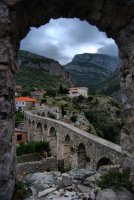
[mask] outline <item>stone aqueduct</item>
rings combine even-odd
[[[121,71],[120,78],[122,97],[122,101],[124,108],[122,117],[124,125],[122,132],[121,144],[123,151],[123,157],[122,167],[129,167],[134,174],[134,0],[84,0],[80,1],[76,0],[0,0],[0,121],[0,194],[0,199],[11,199],[12,194],[15,184],[15,154],[13,138],[14,130],[14,115],[15,107],[14,100],[15,88],[14,75],[18,67],[17,58],[21,39],[25,37],[29,31],[31,26],[34,27],[38,27],[47,23],[52,18],[56,19],[61,17],[68,18],[72,18],[76,17],[82,20],[86,20],[89,24],[96,25],[100,30],[105,32],[107,36],[113,38],[118,46],[119,50],[119,56],[121,60]]]
[[[121,163],[122,151],[120,146],[110,142],[98,137],[85,132],[73,126],[60,121],[49,118],[44,116],[48,116],[48,109],[37,110],[29,112],[25,112],[25,128],[27,128],[28,134],[28,141],[49,141],[52,155],[56,157],[59,165],[67,170],[73,168],[83,168],[90,164],[90,168],[96,169],[100,166],[106,164],[111,164],[120,165]]]

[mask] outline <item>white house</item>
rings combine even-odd
[[[74,98],[72,97],[77,97],[81,95],[85,97],[88,97],[88,88],[86,87],[73,87],[75,88],[70,88],[69,91],[69,97]]]

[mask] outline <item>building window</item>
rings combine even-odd
[[[22,134],[18,134],[20,135],[17,135],[17,141],[21,141],[22,139]]]

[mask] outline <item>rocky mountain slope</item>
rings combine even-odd
[[[70,84],[72,84],[72,80],[71,80],[69,72],[67,72],[65,68],[62,66],[56,61],[52,59],[41,56],[34,53],[33,53],[26,51],[20,50],[19,55],[19,63],[20,67],[27,66],[25,67],[36,69],[42,70],[50,74],[50,75],[54,75],[58,77],[60,80],[65,81]]]
[[[92,90],[94,91],[98,85],[99,84],[105,81],[110,78],[114,75],[114,71],[118,68],[119,63],[119,59],[117,57],[109,55],[102,54],[98,54],[84,53],[85,54],[81,54],[75,55],[75,56],[72,61],[66,65],[65,66],[66,70],[69,72],[71,77],[76,85],[81,86],[88,86],[90,91]]]
[[[120,70],[118,67],[114,72],[112,76],[107,79],[107,80],[99,84],[98,84],[97,88],[97,92],[98,92],[108,95],[112,94],[116,94],[116,92],[120,90],[120,86],[119,81],[120,83],[120,76],[119,78],[120,74]]]
[[[61,66],[58,62],[53,60],[53,59],[46,58],[42,56],[25,51],[20,51],[18,61],[19,59],[19,63],[20,67],[17,72],[15,77],[17,86],[18,85],[21,85],[23,89],[23,92],[29,93],[30,92],[35,88],[40,89],[44,89],[48,91],[50,91],[54,93],[58,90],[60,85],[61,85],[65,88],[68,88],[71,84],[72,86],[72,81],[69,74],[65,69],[65,68]]]

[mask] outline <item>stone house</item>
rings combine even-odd
[[[45,96],[47,94],[45,90],[37,90],[32,92],[31,93],[31,97],[37,99],[42,99],[44,94]]]
[[[24,142],[22,143],[26,143],[28,140],[27,133],[28,132],[22,129],[19,129],[15,128],[15,135],[14,133],[15,139],[15,143],[18,144]]]
[[[86,87],[72,87],[74,88],[69,88],[69,97],[74,98],[72,97],[77,97],[81,95],[85,97],[89,96],[88,95],[88,88]]]

